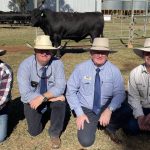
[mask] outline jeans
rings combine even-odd
[[[38,108],[40,108],[40,112],[39,109],[35,110],[31,108],[29,104],[24,104],[24,111],[25,117],[27,120],[28,127],[28,131],[30,135],[35,136],[41,133],[43,129],[43,125],[44,115],[45,114],[41,113],[42,106],[44,108],[45,106],[43,105],[47,105],[48,109],[49,107],[51,111],[50,119],[51,121],[51,125],[49,129],[49,135],[53,137],[59,137],[63,129],[64,123],[65,114],[66,108],[66,103],[61,101],[58,101],[54,102],[48,102],[44,104],[44,103]]]
[[[140,133],[141,131],[138,124],[138,120],[134,118],[134,117],[132,114],[131,116],[127,123],[124,127],[123,129],[126,134],[132,135],[136,135]],[[143,108],[144,115],[148,115],[150,112],[150,108]]]
[[[7,135],[7,131],[8,117],[8,109],[6,105],[1,111],[0,109],[0,142],[4,141]]]
[[[127,105],[125,104],[123,104],[122,107],[113,112],[111,117],[109,125],[105,128],[100,126],[98,121],[100,117],[100,115],[101,114],[97,115],[91,110],[84,107],[82,107],[84,112],[87,116],[89,120],[90,123],[84,122],[84,127],[83,131],[82,129],[77,131],[77,134],[79,142],[83,147],[87,147],[91,146],[94,142],[95,140],[95,136],[98,125],[99,125],[101,129],[103,128],[110,131],[110,132],[115,133],[118,129],[123,127],[123,125],[127,122],[129,115],[129,110]]]

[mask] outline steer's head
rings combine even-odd
[[[31,14],[31,25],[34,27],[40,27],[41,22],[42,20],[43,14],[43,10],[41,10],[37,8],[33,10]]]

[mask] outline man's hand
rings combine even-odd
[[[101,126],[105,127],[106,126],[109,124],[112,112],[110,109],[106,108],[102,113],[99,120]]]
[[[150,114],[146,115],[148,116],[142,116],[138,117],[138,121],[139,127],[141,130],[150,131]]]
[[[85,122],[89,123],[89,121],[88,117],[84,114],[82,115],[77,117],[76,121],[77,127],[78,130],[82,129],[83,131],[84,127],[84,122],[87,121]]]
[[[145,124],[149,125],[150,127],[150,115],[149,113],[146,117],[145,115]]]
[[[140,130],[147,130],[147,127],[145,123],[146,117],[147,116],[142,115],[144,116],[139,116],[138,119],[138,123]]]
[[[40,106],[42,104],[43,100],[44,97],[41,95],[39,96],[38,96],[29,102],[31,108],[36,110],[38,106]]]
[[[62,95],[54,98],[50,98],[49,101],[55,102],[56,101],[65,101],[65,99],[64,95]]]

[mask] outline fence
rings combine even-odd
[[[131,16],[123,15],[112,15],[110,21],[106,21],[105,24],[104,32],[104,36],[107,37],[112,40],[116,40],[118,39],[122,41],[128,46],[128,42],[130,42],[131,41],[134,46],[138,45],[139,38],[140,39],[142,39],[150,36],[150,17],[148,14],[147,16],[143,15],[137,15],[133,16],[133,19]]]

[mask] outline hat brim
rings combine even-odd
[[[133,50],[135,54],[139,56],[139,57],[143,57],[143,52],[150,52],[150,48],[134,48]]]
[[[6,54],[6,50],[4,50],[0,49],[0,56],[1,56]]]
[[[112,53],[114,53],[118,52],[105,47],[92,47],[88,50],[99,51],[100,51]]]
[[[34,49],[45,50],[56,50],[59,49],[51,46],[45,46],[41,45],[43,46],[37,45],[39,46],[35,46]]]

